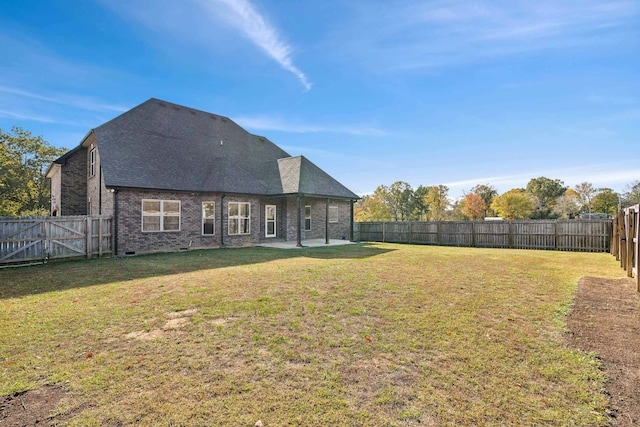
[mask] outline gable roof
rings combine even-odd
[[[356,199],[356,195],[326,173],[302,156],[293,157],[264,137],[251,134],[228,118],[152,98],[93,130],[100,157],[105,185],[112,187],[201,192],[212,192],[265,195],[299,194]]]

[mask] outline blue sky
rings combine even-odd
[[[491,184],[501,192],[526,185],[529,179],[541,176],[563,180],[569,187],[584,181],[619,191],[640,177],[640,1],[575,0],[503,1],[357,1],[208,0],[44,1],[0,1],[0,129],[7,131],[15,125],[42,136],[55,146],[74,148],[88,131],[152,97],[230,117],[251,132],[267,137],[293,155],[303,154],[359,195],[370,193],[379,185],[401,180],[417,185],[449,185],[451,197],[458,197],[477,184]]]

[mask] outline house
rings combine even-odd
[[[45,174],[51,181],[51,215],[110,215],[114,217],[114,252],[119,255],[183,249],[254,245],[265,242],[291,241],[300,246],[305,239],[353,239],[353,204],[357,196],[302,155],[293,157],[264,137],[251,134],[228,118],[156,99],[150,99],[89,132],[79,145],[53,162]]]

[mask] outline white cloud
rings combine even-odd
[[[602,46],[619,44],[620,33],[616,30],[633,28],[640,14],[640,3],[633,1],[575,0],[559,2],[553,0],[527,1],[523,0],[505,1],[482,1],[471,2],[459,1],[399,2],[392,8],[378,8],[367,5],[356,10],[352,21],[332,36],[332,44],[344,47],[343,54],[378,69],[387,70],[406,70],[455,66],[496,58],[556,49],[561,49],[566,54],[572,50],[584,48],[594,49]]]
[[[123,112],[129,109],[125,107],[99,102],[87,97],[76,96],[72,95],[65,95],[57,94],[54,96],[46,96],[33,93],[28,91],[2,86],[0,86],[0,91],[5,93],[52,103],[64,105],[77,108],[95,111],[108,111]]]
[[[294,65],[291,56],[292,47],[283,40],[277,29],[272,26],[255,8],[249,0],[207,0],[209,4],[218,3],[224,4],[230,13],[224,14],[223,16],[229,24],[235,27],[239,30],[251,41],[282,66],[286,70],[295,75],[301,82],[307,90],[311,90],[311,84],[304,73]]]
[[[254,130],[259,130],[278,131],[290,133],[334,133],[354,135],[383,136],[387,134],[386,132],[373,126],[361,125],[340,125],[330,126],[324,125],[322,126],[310,124],[297,123],[292,121],[287,121],[280,119],[260,116],[262,117],[237,117],[233,119],[242,126]]]
[[[57,121],[49,117],[28,113],[19,113],[12,111],[0,110],[0,117],[4,118],[20,120],[40,122],[43,123],[57,123]]]

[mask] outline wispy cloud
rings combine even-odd
[[[306,124],[274,118],[266,117],[235,117],[234,120],[244,127],[254,130],[259,130],[278,131],[290,133],[336,133],[354,135],[383,136],[388,133],[373,126],[361,125],[345,125],[343,124],[334,126]]]
[[[2,86],[0,86],[0,92],[2,92],[23,97],[67,106],[94,111],[108,111],[123,112],[127,110],[128,108],[121,106],[104,103],[85,97],[70,95],[64,95],[46,96],[33,93],[28,91]]]
[[[587,46],[591,49],[616,43],[621,35],[616,30],[632,29],[640,17],[640,5],[637,1],[595,0],[572,0],[560,2],[553,0],[542,0],[534,2],[524,0],[504,1],[482,1],[471,2],[459,1],[400,2],[392,8],[363,7],[356,10],[352,24],[340,30],[334,37],[334,43],[339,39],[346,50],[345,54],[350,55],[372,66],[387,70],[407,70],[425,68],[435,68],[472,63],[498,57],[505,57],[555,49],[579,49]],[[365,31],[374,27],[376,31]]]
[[[26,113],[24,114],[13,111],[0,110],[0,117],[5,118],[19,120],[32,121],[44,123],[56,123],[57,121],[49,117],[33,114]]]
[[[282,67],[296,76],[304,86],[306,90],[310,90],[312,85],[304,73],[297,67],[294,64],[291,56],[292,48],[288,43],[284,41],[278,30],[268,22],[266,18],[259,13],[249,0],[205,0],[209,5],[223,4],[229,13],[222,14],[222,17],[231,25],[241,31],[241,33],[273,59]],[[213,19],[218,19],[218,14]],[[213,8],[215,12],[219,8]]]

